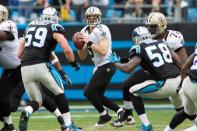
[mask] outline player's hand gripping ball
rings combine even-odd
[[[82,33],[81,32],[77,32],[73,35],[73,39],[72,39],[74,44],[77,49],[82,49],[85,43],[83,42],[85,41],[80,41],[81,37],[82,37]]]

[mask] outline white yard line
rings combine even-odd
[[[154,109],[152,110],[157,109],[155,110],[159,109],[157,110],[168,109],[173,109],[174,108],[173,105],[167,104],[162,104],[160,105],[145,105],[146,110],[147,109],[151,109],[149,110]],[[69,106],[71,110],[84,110],[85,111],[92,110],[96,109],[92,106],[86,106],[88,105],[84,106]],[[19,110],[21,110],[25,107],[19,107],[18,111]],[[43,107],[41,107],[40,110],[45,110],[45,108]],[[120,105],[121,107],[123,106],[121,105]]]

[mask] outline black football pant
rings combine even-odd
[[[143,99],[137,96],[135,96],[129,92],[129,89],[133,87],[135,85],[143,82],[147,80],[152,80],[153,78],[148,74],[150,73],[145,72],[141,69],[137,71],[124,81],[122,87],[123,85],[123,100],[126,101],[132,101],[134,108],[138,115],[144,114],[145,112],[144,105],[142,100]]]
[[[20,66],[15,69],[7,69],[3,70],[3,71],[2,75],[0,79],[0,116],[9,116],[11,114],[10,101],[10,97],[13,91],[14,90],[16,89],[18,84],[20,83],[22,79],[20,71]]]
[[[84,96],[86,96],[86,97],[97,110],[100,113],[104,111],[105,110],[103,106],[104,106],[116,112],[118,111],[119,107],[119,106],[114,103],[105,96],[104,95],[106,89],[112,77],[115,72],[115,67],[112,63],[108,63],[100,67],[98,67],[98,68],[94,73],[89,83],[85,86],[84,91]]]

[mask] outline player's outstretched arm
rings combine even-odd
[[[181,49],[176,52],[176,53],[179,57],[184,64],[187,60],[188,58],[187,52],[186,54],[186,50],[183,46]]]
[[[141,61],[141,58],[137,56],[135,56],[131,59],[130,60],[128,63],[122,63],[124,64],[118,63],[114,63],[117,68],[126,73],[131,73],[135,68],[136,67],[139,65],[140,65]]]
[[[192,66],[193,60],[195,56],[194,52],[193,55],[192,53],[186,62],[183,66],[181,72],[182,81],[186,76],[186,71]]]
[[[57,33],[53,33],[54,38],[57,42],[57,43],[61,44],[60,45],[63,49],[63,51],[66,57],[69,62],[73,62],[75,59],[75,58],[74,54],[72,50],[68,44],[67,40],[66,39],[63,34]]]
[[[181,70],[181,69],[183,65],[184,64],[180,58],[175,52],[171,50],[170,52],[172,57],[173,62],[175,63],[177,67]]]
[[[65,56],[69,62],[70,62],[71,66],[75,68],[75,70],[79,70],[80,69],[80,65],[79,64],[76,60],[73,52],[71,48],[68,44],[67,40],[64,36],[63,34],[59,33],[53,33],[54,40],[55,39],[57,42],[57,44],[58,42],[63,49],[63,53],[64,51]]]

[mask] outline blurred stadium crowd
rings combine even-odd
[[[88,7],[92,5],[99,7],[101,9],[103,16],[103,21],[109,23],[137,23],[142,22],[147,15],[152,11],[160,11],[167,16],[169,22],[197,22],[197,0],[0,0],[0,4],[7,6],[9,8],[10,14],[11,19],[20,24],[26,23],[34,19],[38,18],[44,8],[50,6],[54,7],[59,10],[61,18],[63,22],[84,22],[83,18],[84,10]]]

